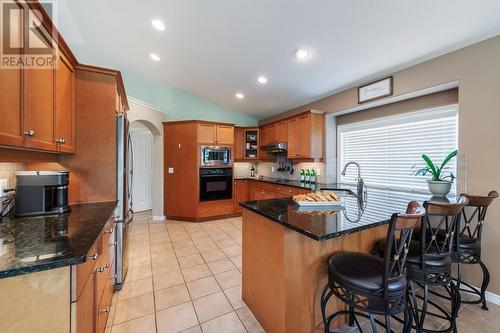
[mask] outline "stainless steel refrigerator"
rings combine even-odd
[[[132,199],[133,169],[133,156],[132,143],[129,131],[129,123],[125,114],[117,116],[116,122],[117,144],[117,206],[115,214],[116,224],[116,277],[115,290],[121,289],[126,277],[128,265],[128,236],[132,220],[133,220]]]

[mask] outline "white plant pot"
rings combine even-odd
[[[439,181],[427,180],[428,186],[431,193],[435,196],[440,197],[444,197],[450,192],[452,184],[452,181]]]

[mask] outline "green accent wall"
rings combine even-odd
[[[128,95],[148,103],[161,109],[166,111],[168,121],[181,120],[199,120],[218,121],[232,123],[241,126],[256,126],[258,122],[256,118],[246,114],[226,108],[177,88],[165,85],[150,85],[125,82],[125,88]]]

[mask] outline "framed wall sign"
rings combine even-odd
[[[370,101],[384,97],[391,96],[393,93],[393,77],[392,76],[358,87],[358,104]]]

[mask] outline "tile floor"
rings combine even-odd
[[[111,313],[107,325],[106,333],[174,333],[178,332],[193,333],[242,333],[264,332],[254,316],[241,299],[241,245],[242,241],[241,228],[241,218],[233,218],[202,223],[191,223],[174,221],[152,222],[150,212],[135,214],[130,233],[130,246],[129,269],[125,284],[122,290],[114,295]],[[480,306],[470,305],[462,307],[458,324],[459,332],[500,332],[500,306],[489,303],[490,311],[482,311]],[[435,328],[442,326],[441,322],[432,323]],[[347,327],[341,331],[357,331]],[[362,329],[370,330],[365,322]]]

